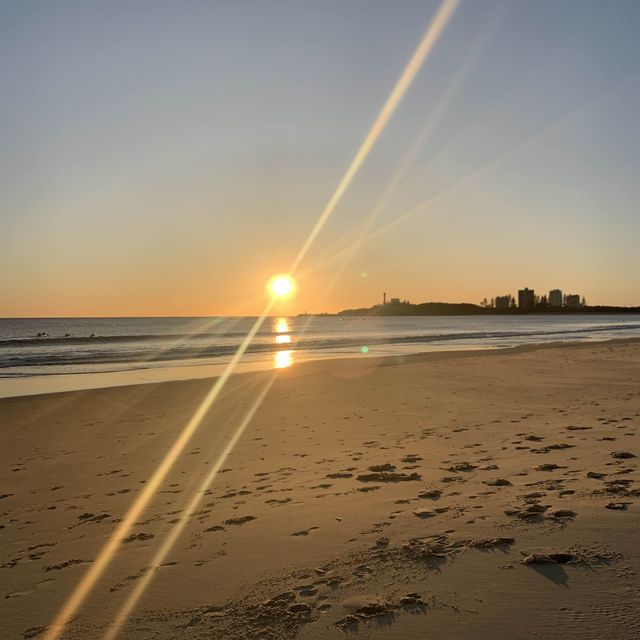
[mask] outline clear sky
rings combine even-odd
[[[145,1],[0,1],[0,316],[256,314],[265,305],[264,284],[273,273],[287,270],[329,198],[438,7],[436,0]],[[543,293],[555,287],[584,295],[591,304],[640,305],[640,3],[635,0],[463,0],[373,151],[300,268],[298,296],[285,310],[315,312],[375,304],[383,294],[419,301],[476,301],[530,286]],[[343,257],[425,124],[431,132],[343,271],[336,273]]]

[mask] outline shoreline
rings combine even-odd
[[[28,397],[80,391],[147,385],[165,384],[171,382],[219,378],[228,364],[196,364],[141,368],[110,372],[54,374],[7,378],[0,378],[0,399],[28,396]],[[351,366],[356,362],[368,367],[403,363],[507,353],[516,354],[532,350],[583,347],[595,345],[640,343],[640,338],[631,337],[600,340],[579,340],[512,346],[489,346],[481,348],[468,348],[464,346],[457,348],[446,347],[439,349],[394,355],[364,355],[360,353],[318,356],[301,359],[286,368],[295,369],[319,363],[331,362],[333,366],[343,366],[346,361]],[[233,376],[274,370],[272,360],[241,362],[236,365]]]

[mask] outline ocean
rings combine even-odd
[[[591,341],[640,336],[640,314],[590,314],[518,316],[410,317],[359,317],[307,316],[266,318],[242,359],[254,368],[284,367],[303,360],[342,357],[364,357],[443,350],[498,348],[564,341]],[[257,319],[248,317],[190,318],[58,318],[0,319],[0,379],[67,374],[96,373],[206,365],[226,365]]]

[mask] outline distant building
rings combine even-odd
[[[390,298],[390,304],[394,305],[395,304],[400,304],[400,299],[398,298]]]
[[[518,308],[525,311],[534,309],[535,305],[535,293],[533,289],[526,288],[518,291]]]
[[[570,309],[579,309],[581,306],[580,294],[568,294],[566,297],[566,307]]]
[[[495,299],[495,309],[509,309],[511,306],[512,295],[504,295],[502,296],[497,296]]]
[[[554,289],[549,292],[548,302],[550,306],[558,308],[562,307],[563,303],[563,295],[562,291],[558,289]]]

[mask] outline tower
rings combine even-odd
[[[383,295],[383,305],[386,305],[386,292],[384,292]]]

